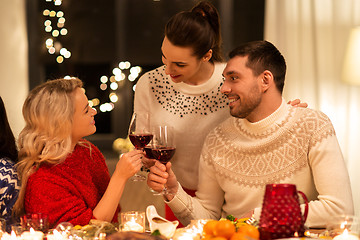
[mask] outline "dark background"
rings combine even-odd
[[[102,103],[110,93],[109,89],[104,91],[100,90],[100,77],[104,75],[110,77],[113,69],[121,61],[129,61],[132,66],[141,66],[143,73],[161,65],[161,54],[160,49],[163,38],[163,29],[168,19],[177,12],[189,10],[199,1],[195,0],[63,0],[61,6],[55,6],[53,2],[27,0],[27,14],[29,46],[29,82],[30,89],[48,79],[54,79],[68,75],[78,77],[84,81],[86,92],[88,99],[99,98]],[[222,34],[225,54],[242,42],[263,39],[264,17],[264,0],[211,0],[219,12],[222,26]],[[119,137],[126,137],[133,106],[133,85],[137,83],[126,81],[116,92],[119,97],[119,101],[115,103],[114,111],[104,113],[99,111],[96,117],[97,133],[88,138],[102,149],[111,149],[113,140]],[[55,38],[71,52],[71,57],[60,64],[55,61],[56,56],[48,54],[44,41],[52,35],[44,31],[44,21],[50,18],[43,16],[44,9],[63,11],[65,19],[65,27],[68,31],[67,35]]]

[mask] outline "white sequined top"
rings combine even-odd
[[[134,111],[147,111],[151,113],[151,125],[167,124],[174,127],[176,134],[176,152],[174,156],[171,160],[172,164],[172,168],[182,186],[188,189],[196,190],[198,182],[198,170],[200,154],[206,135],[220,123],[230,117],[228,105],[228,101],[220,91],[223,81],[222,73],[226,63],[216,63],[212,77],[206,82],[199,85],[190,85],[183,83],[174,83],[165,73],[165,67],[163,66],[144,74],[139,80],[136,86],[134,105]]]

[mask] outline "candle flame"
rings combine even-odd
[[[14,231],[13,229],[11,232],[11,239],[17,239],[17,236],[15,232]]]
[[[342,222],[340,228],[343,229],[345,228],[348,222],[347,221],[343,221],[345,222]]]

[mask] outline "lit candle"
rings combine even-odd
[[[60,232],[55,229],[52,234],[47,234],[47,240],[63,240],[67,238],[63,236]]]
[[[13,231],[12,230],[11,235],[5,232],[1,237],[1,240],[17,240],[17,237],[15,232]]]
[[[26,240],[43,240],[44,234],[44,233],[40,231],[36,231],[32,228],[30,228],[30,231],[26,231],[21,234],[21,239]]]
[[[131,218],[131,220],[126,222],[125,223],[123,227],[123,231],[131,231],[140,232],[144,232],[144,228],[140,224],[136,222],[134,218]]]
[[[342,234],[338,235],[333,238],[333,240],[359,240],[359,237],[354,234],[350,233],[349,233],[347,229],[345,229]]]

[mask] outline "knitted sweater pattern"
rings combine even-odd
[[[293,175],[302,168],[308,166],[308,151],[318,143],[330,136],[334,136],[335,132],[333,127],[326,115],[320,112],[294,108],[290,108],[288,115],[276,124],[274,124],[264,132],[252,132],[246,126],[243,119],[232,118],[229,125],[223,125],[223,128],[216,128],[214,132],[210,134],[207,140],[207,151],[204,151],[204,161],[213,165],[217,174],[224,178],[229,179],[239,185],[243,185],[251,187],[257,187],[272,183],[277,183]],[[242,136],[234,141],[233,136],[236,135]],[[244,141],[242,145],[236,143]]]
[[[110,181],[110,175],[103,156],[99,150],[92,144],[86,141],[85,144],[89,144],[89,146],[77,145],[72,153],[68,155],[64,162],[54,165],[42,164],[38,170],[30,176],[26,187],[25,200],[25,209],[26,213],[44,213],[48,215],[51,228],[62,222],[69,222],[75,225],[86,225],[93,217],[93,210],[101,199]],[[117,221],[117,216],[119,209],[118,209],[114,216],[113,221]]]
[[[255,123],[250,123],[246,119],[230,118],[226,120],[209,133],[205,141],[200,161],[199,172],[199,187],[195,198],[191,198],[180,188],[172,201],[167,203],[184,225],[189,224],[191,219],[206,218],[218,219],[229,214],[239,218],[250,211],[255,210],[255,216],[260,218],[261,206],[266,184],[281,183],[295,184],[298,190],[304,192],[309,200],[309,212],[306,224],[310,227],[324,227],[330,217],[343,214],[353,214],[353,204],[349,177],[333,127],[329,118],[321,112],[306,108],[297,108],[289,106],[284,100],[279,109],[265,119]]]
[[[13,206],[16,202],[20,187],[16,170],[14,167],[14,163],[8,158],[4,157],[5,158],[0,158],[0,211],[1,217],[5,219],[7,226],[11,224],[11,220],[12,210]]]

